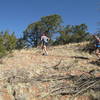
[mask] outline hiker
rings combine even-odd
[[[41,37],[42,46],[41,44],[41,46],[43,51],[43,55],[48,55],[47,48],[49,39],[44,32]]]
[[[96,51],[95,51],[97,56],[100,58],[100,38],[94,35],[93,36],[96,40]]]

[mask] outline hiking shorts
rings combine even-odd
[[[48,42],[43,41],[43,46],[48,46]]]
[[[100,44],[98,45],[96,45],[96,49],[99,49],[100,51]]]
[[[98,48],[100,48],[100,44],[95,46]]]

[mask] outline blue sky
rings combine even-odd
[[[96,32],[99,27],[96,23],[100,21],[100,1],[98,0],[0,0],[0,31],[3,31],[8,30],[12,32],[15,32],[17,37],[19,37],[23,34],[22,33],[28,25],[36,21],[41,20],[39,19],[43,16],[46,16],[52,14],[57,14],[61,15],[64,23],[62,24],[66,25],[70,24],[71,25],[77,25],[83,23],[88,25],[88,31],[94,33]]]

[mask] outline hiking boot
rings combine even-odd
[[[44,56],[48,56],[48,54],[43,53],[42,55]]]
[[[45,55],[45,53],[41,54],[44,55]]]

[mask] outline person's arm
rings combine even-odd
[[[94,35],[93,35],[96,40],[100,42],[100,38]]]
[[[50,40],[49,36],[48,38],[48,42]]]
[[[43,38],[41,35],[41,42]]]
[[[96,40],[99,42],[100,42],[100,38],[96,36]]]

